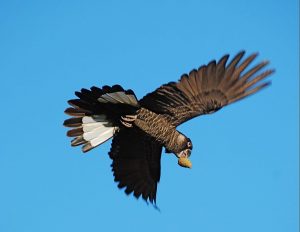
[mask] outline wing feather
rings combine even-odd
[[[156,142],[153,138],[147,136],[138,129],[129,129],[123,128],[114,136],[111,149],[109,153],[110,157],[113,161],[111,166],[116,182],[119,182],[118,187],[121,188],[125,188],[125,193],[128,194],[132,193],[138,199],[141,195],[144,200],[155,204],[156,196],[157,184],[160,178],[160,161],[162,149],[162,146]]]
[[[153,92],[148,94],[140,101],[140,105],[157,113],[164,114],[169,119],[172,124],[176,126],[192,118],[197,116],[214,112],[231,103],[235,102],[255,93],[268,86],[272,82],[268,81],[264,82],[265,78],[272,74],[274,70],[269,70],[263,71],[263,69],[269,62],[264,60],[246,71],[258,54],[254,53],[243,60],[246,51],[240,51],[227,65],[229,55],[225,55],[217,62],[214,60],[207,64],[202,66],[197,70],[193,70],[188,74],[183,74],[178,82],[171,82],[162,86]]]

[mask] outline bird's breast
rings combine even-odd
[[[148,135],[152,137],[157,141],[167,148],[169,150],[173,152],[176,147],[176,140],[179,134],[179,133],[176,129],[167,119],[165,115],[159,114],[156,113],[145,108],[142,108],[137,111],[137,118],[134,122],[134,125],[138,127]]]

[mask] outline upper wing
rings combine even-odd
[[[255,58],[258,54],[253,54],[247,57],[244,61],[240,62],[245,53],[243,50],[235,56],[229,64],[226,63],[230,55],[225,55],[217,62],[214,60],[207,65],[203,65],[197,70],[192,70],[189,75],[185,74],[181,76],[180,82],[171,82],[162,86],[151,93],[147,94],[144,98],[140,100],[140,105],[157,113],[164,114],[168,117],[171,123],[176,126],[194,117],[205,114],[215,112],[224,106],[242,99],[252,94],[269,85],[272,82],[263,82],[261,81],[275,71],[273,69],[258,73],[269,63],[267,61],[263,61],[245,72],[245,70]]]
[[[156,196],[157,184],[160,178],[160,163],[162,148],[153,138],[149,137],[137,129],[131,129],[123,128],[113,137],[112,147],[109,153],[110,156],[113,161],[112,165],[112,170],[114,174],[115,181],[119,183],[118,187],[121,188],[126,187],[125,192],[127,195],[134,191],[134,196],[137,198],[142,195],[142,198],[146,201],[150,200],[151,203],[156,202]]]

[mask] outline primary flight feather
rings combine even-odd
[[[64,121],[64,125],[71,128],[66,135],[74,138],[71,143],[72,146],[82,145],[82,151],[86,152],[98,146],[113,137],[111,149],[109,155],[112,160],[112,171],[119,188],[125,188],[125,194],[133,193],[138,199],[141,195],[145,201],[156,202],[157,183],[159,182],[161,168],[160,161],[163,146],[167,153],[173,153],[177,156],[179,165],[186,167],[192,167],[189,159],[193,146],[191,140],[176,129],[178,125],[198,116],[215,112],[225,106],[251,95],[268,86],[272,82],[264,80],[275,70],[262,70],[269,63],[265,60],[249,68],[249,66],[258,54],[253,54],[243,59],[245,52],[240,52],[228,63],[229,55],[223,56],[218,62],[214,60],[209,63],[191,71],[188,75],[183,74],[178,82],[171,82],[160,87],[153,92],[138,100],[132,90],[124,90],[120,85],[97,87],[91,87],[74,93],[79,98],[67,101],[72,106],[64,111],[72,117]]]

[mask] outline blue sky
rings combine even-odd
[[[299,52],[299,2],[295,0],[211,1],[56,1],[11,1],[0,1],[0,60],[1,96],[0,213],[0,231],[10,232],[121,231],[156,231],[257,232],[276,231],[295,232],[299,229]],[[248,53],[259,51],[259,60],[269,59],[276,72],[272,77],[272,86],[250,98],[227,107],[213,115],[196,118],[178,128],[192,139],[194,147],[192,157],[193,167],[190,171],[179,167],[174,156],[162,155],[162,175],[158,190],[157,200],[161,213],[141,201],[125,195],[114,183],[110,167],[111,162],[107,154],[110,148],[110,142],[84,155],[79,148],[70,147],[70,140],[65,136],[66,130],[62,125],[67,100],[74,97],[74,91],[84,87],[120,84],[126,88],[132,88],[139,98],[164,83],[177,80],[181,74],[228,53],[234,54],[244,48]]]

